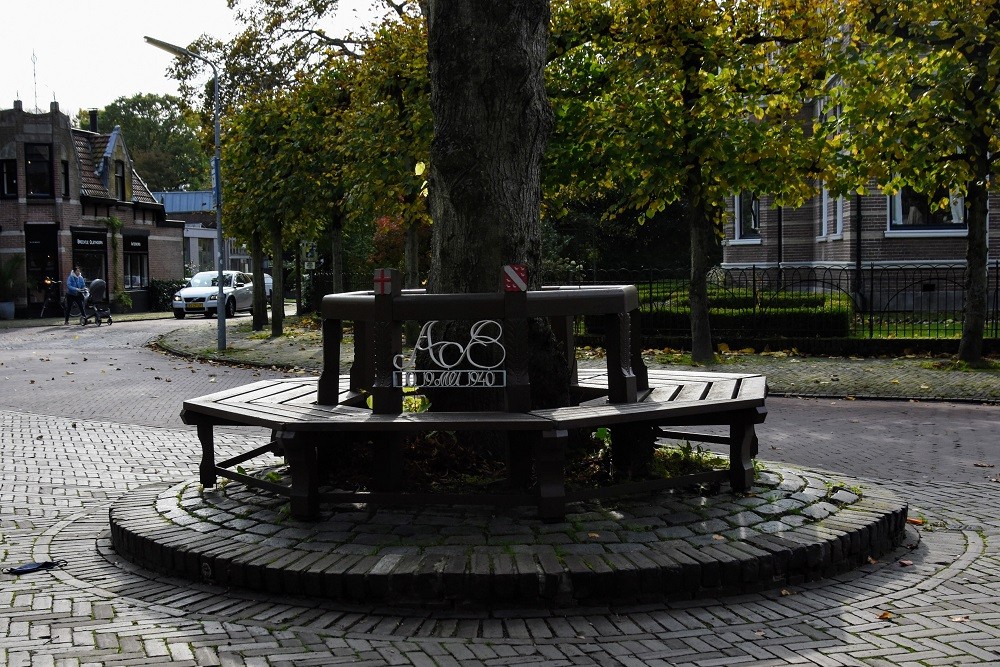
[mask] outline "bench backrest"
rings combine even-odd
[[[530,411],[531,397],[528,376],[528,317],[547,317],[566,355],[574,383],[576,379],[575,344],[572,325],[576,315],[603,315],[609,379],[609,399],[614,403],[635,402],[638,391],[649,387],[641,357],[637,321],[638,296],[635,286],[559,287],[527,291],[526,280],[510,280],[510,267],[504,267],[503,281],[508,289],[495,293],[457,294],[429,294],[422,290],[402,290],[399,273],[389,269],[376,270],[374,291],[326,295],[322,301],[324,353],[324,369],[320,379],[319,403],[336,405],[339,388],[339,362],[344,320],[354,322],[354,361],[350,373],[352,390],[372,393],[375,413],[396,413],[402,409],[403,392],[399,378],[403,323],[409,321],[427,322],[453,320],[484,323],[478,333],[484,341],[502,346],[503,364],[491,367],[494,381],[502,371],[506,411]]]

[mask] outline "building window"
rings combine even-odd
[[[0,168],[2,179],[0,195],[5,198],[17,198],[17,164],[16,160],[7,159],[0,161]]]
[[[116,198],[120,201],[126,201],[125,182],[125,171],[124,162],[118,159],[115,163],[115,188]]]
[[[964,198],[960,196],[950,196],[945,188],[940,188],[934,193],[932,198],[907,186],[897,193],[888,197],[889,230],[938,229],[964,229],[966,224]],[[940,203],[947,200],[947,205],[942,208],[933,208],[932,202]]]
[[[760,239],[760,204],[758,196],[748,191],[741,191],[735,198],[735,227],[737,239]]]
[[[124,274],[125,288],[130,289],[147,288],[149,285],[148,262],[148,253],[123,253],[124,263]]]
[[[843,195],[833,199],[825,185],[822,190],[822,200],[819,237],[825,238],[833,236],[842,236],[843,232],[844,216],[844,205],[845,201]]]
[[[26,167],[25,171],[26,191],[28,197],[53,197],[53,176],[51,154],[51,146],[46,144],[25,144]]]
[[[64,198],[68,198],[70,194],[70,185],[69,162],[65,160],[61,161],[62,171],[62,195]]]

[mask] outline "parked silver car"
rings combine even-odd
[[[207,271],[196,274],[189,279],[189,285],[176,293],[173,298],[173,311],[176,319],[183,319],[186,314],[198,314],[209,318],[217,313],[218,285],[218,271]],[[223,271],[223,292],[225,299],[226,317],[232,317],[239,311],[253,312],[253,294],[252,275],[236,271]]]

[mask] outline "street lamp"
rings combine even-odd
[[[218,70],[214,62],[185,48],[168,43],[145,35],[146,42],[175,56],[194,58],[207,64],[212,69],[214,85],[214,147],[215,151],[212,165],[213,186],[215,202],[217,247],[218,289],[216,313],[218,328],[218,351],[226,350],[226,321],[224,287],[224,244],[222,231],[220,152],[220,110]]]

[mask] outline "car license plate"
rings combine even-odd
[[[191,303],[187,304],[187,309],[190,310],[200,310],[204,309],[204,304],[202,303]]]

